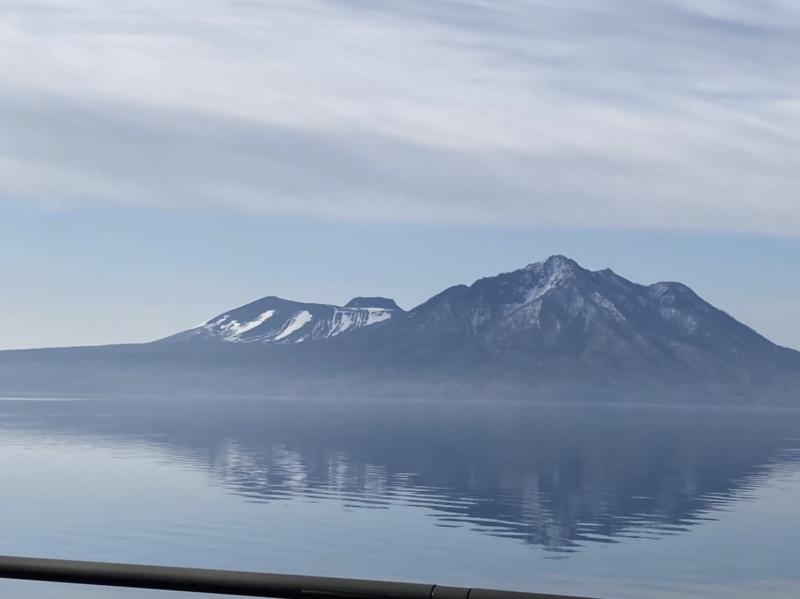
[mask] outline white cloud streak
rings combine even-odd
[[[800,5],[786,0],[538,0],[436,0],[377,3],[365,0],[161,1],[41,0],[3,3],[0,7],[0,201],[22,201],[69,206],[85,202],[141,203],[189,209],[199,206],[352,220],[470,222],[617,227],[681,228],[800,235]]]

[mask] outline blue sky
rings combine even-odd
[[[714,303],[781,343],[800,348],[800,198],[800,68],[800,6],[790,0],[508,0],[436,0],[378,3],[355,0],[101,2],[97,0],[38,0],[0,5],[0,309],[0,348],[149,340],[198,323],[221,311],[270,293],[305,300],[343,302],[356,294],[389,294],[407,308],[446,287],[564,252],[591,268],[610,267],[636,281],[682,280]]]

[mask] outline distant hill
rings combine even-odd
[[[386,321],[403,312],[394,301],[383,298],[355,298],[344,307],[296,302],[270,296],[217,316],[200,326],[163,340],[170,342],[193,342],[205,340],[239,343],[275,343],[286,344],[325,340],[372,325]]]
[[[0,393],[148,393],[281,395],[292,394],[337,395],[355,394],[481,396],[710,402],[785,403],[800,399],[800,353],[776,345],[677,282],[638,285],[609,270],[589,271],[565,256],[555,256],[515,271],[452,287],[407,312],[387,298],[356,298],[344,306],[302,303],[271,296],[218,315],[200,326],[149,344],[0,352]]]

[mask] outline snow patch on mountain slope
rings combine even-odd
[[[393,310],[389,310],[381,308],[360,308],[350,309],[347,308],[343,309],[335,309],[330,330],[320,335],[319,338],[327,338],[336,336],[353,329],[366,327],[389,319],[392,317]]]
[[[335,309],[332,321],[332,326],[329,332],[325,337],[332,337],[347,331],[356,324],[357,311],[349,310],[341,310]]]
[[[268,320],[275,314],[275,310],[268,310],[249,322],[241,323],[236,320],[231,320],[230,322],[219,327],[225,339],[231,341],[238,340],[241,335],[254,329],[261,325]],[[219,325],[228,318],[226,315],[222,320],[215,324]]]
[[[218,316],[208,321],[196,329],[194,335],[231,343],[294,343],[311,340],[324,340],[389,320],[403,310],[383,307],[345,307],[316,304],[302,304],[278,299],[264,298],[272,303],[253,311],[246,306]]]
[[[292,318],[278,335],[274,337],[274,341],[279,341],[288,337],[301,329],[313,319],[312,314],[306,310],[302,310]]]
[[[366,308],[367,316],[366,320],[362,326],[368,326],[388,320],[393,317],[394,310],[378,308]]]

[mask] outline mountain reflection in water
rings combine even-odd
[[[3,430],[35,434],[52,440],[145,445],[159,451],[167,461],[205,470],[211,483],[251,502],[305,501],[310,503],[337,500],[352,510],[413,506],[426,510],[440,527],[465,527],[484,534],[546,547],[552,557],[565,556],[591,543],[616,543],[628,538],[674,535],[715,517],[732,502],[746,499],[770,475],[793,468],[800,457],[800,420],[795,413],[783,411],[642,408],[576,405],[562,406],[448,402],[338,403],[288,400],[268,403],[246,402],[6,402],[0,407]]]

